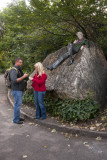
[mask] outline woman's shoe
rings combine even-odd
[[[34,117],[34,119],[39,119],[41,118]]]
[[[42,118],[41,116],[40,120],[43,120],[47,118]]]
[[[24,121],[25,119],[24,118],[20,118],[20,121]]]
[[[21,121],[17,121],[19,122],[12,122],[18,124],[23,124],[23,122]]]

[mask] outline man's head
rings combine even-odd
[[[21,67],[23,62],[24,61],[20,58],[16,58],[15,63],[15,65]]]
[[[83,33],[81,32],[77,32],[76,34],[79,39],[82,39],[83,37]]]

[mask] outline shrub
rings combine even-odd
[[[84,100],[74,100],[72,99],[62,100],[58,98],[53,98],[47,97],[49,98],[45,98],[45,103],[47,112],[51,114],[52,116],[56,116],[61,118],[65,121],[74,121],[74,122],[86,120],[92,118],[94,118],[95,117],[98,110],[99,110],[99,106],[98,103],[90,98],[88,98]],[[33,92],[26,91],[23,97],[23,102],[26,103],[30,103],[34,104],[34,96]]]
[[[53,100],[53,99],[46,98],[45,100],[45,104],[47,108],[47,111],[53,116],[57,116],[61,118],[65,121],[72,121],[76,122],[81,120],[83,120],[81,121],[86,120],[90,118],[94,118],[95,117],[97,112],[99,108],[99,106],[97,102],[92,100],[93,99],[89,98],[84,100],[75,100],[69,99],[65,100],[57,99]]]
[[[23,97],[23,103],[29,104],[28,103],[34,104],[34,96],[33,92],[27,90],[24,94]]]

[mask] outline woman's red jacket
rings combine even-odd
[[[32,87],[33,87],[35,91],[40,91],[41,92],[46,91],[45,80],[46,82],[47,76],[45,73],[43,74],[40,76],[39,77],[36,73],[34,76],[32,82],[33,80]]]

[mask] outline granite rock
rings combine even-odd
[[[75,59],[72,65],[68,66],[67,65],[69,58],[67,59],[55,69],[51,71],[46,69],[46,67],[50,65],[54,62],[62,55],[66,52],[67,52],[67,47],[62,48],[57,51],[54,53],[48,55],[43,62],[43,64],[45,68],[47,76],[48,77],[46,81],[46,87],[48,92],[53,93],[58,97],[62,99],[66,99],[70,98],[75,99],[84,99],[88,98],[91,93],[93,99],[97,100],[102,104],[106,101],[107,93],[107,62],[105,58],[102,50],[92,42],[90,42],[90,48],[85,47],[72,57]],[[28,81],[28,89],[31,89],[31,82]],[[34,71],[31,76],[35,75],[35,71]]]

